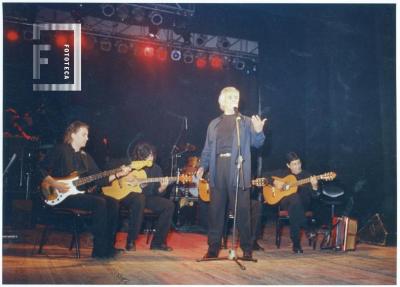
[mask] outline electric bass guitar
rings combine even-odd
[[[73,172],[69,176],[61,178],[55,178],[56,181],[68,185],[69,189],[67,192],[61,192],[54,188],[46,188],[42,187],[42,193],[46,196],[45,203],[51,206],[54,206],[60,203],[68,197],[72,195],[86,193],[77,188],[81,186],[100,179],[117,173],[121,171],[121,168],[117,168],[111,170],[105,171],[92,175],[80,178],[77,172]],[[151,161],[134,161],[129,165],[133,170],[141,169],[148,166],[151,166],[153,162]]]
[[[161,177],[147,178],[147,173],[143,170],[134,170],[127,175],[119,179],[114,180],[111,185],[102,187],[103,193],[118,200],[122,199],[132,192],[141,193],[143,184],[151,183],[160,182],[167,177]],[[178,181],[184,183],[190,183],[192,179],[190,176],[184,174],[177,177],[168,177],[169,184]]]
[[[277,180],[284,182],[283,187],[280,189],[274,186],[268,184],[266,178],[259,178],[252,180],[252,184],[259,187],[263,187],[263,193],[265,202],[271,205],[277,204],[279,202],[285,197],[286,197],[297,192],[299,186],[310,183],[311,177],[300,180],[297,180],[294,175],[288,175],[287,177],[281,178],[273,176],[272,179]],[[328,172],[323,174],[315,176],[317,180],[322,180],[329,181],[333,180],[336,176],[336,172]]]

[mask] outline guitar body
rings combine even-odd
[[[199,196],[200,199],[205,202],[210,202],[210,190],[208,181],[204,179],[200,179],[198,184]]]
[[[285,183],[285,186],[288,186],[288,188],[283,190],[277,188],[273,186],[267,185],[263,186],[263,192],[264,198],[266,203],[273,205],[277,204],[281,199],[297,192],[298,187],[296,185],[297,180],[295,176],[293,175],[289,175],[283,178],[275,177],[271,177],[275,180],[276,179]]]
[[[79,177],[77,173],[73,172],[70,176],[62,178],[54,178],[59,182],[64,183],[68,185],[69,187],[69,191],[64,193],[59,192],[57,189],[53,189],[49,191],[46,191],[50,194],[46,198],[45,203],[51,206],[54,206],[60,203],[70,195],[81,194],[85,192],[83,191],[78,190],[76,186],[72,182],[80,178]]]
[[[102,187],[102,190],[105,195],[112,197],[118,200],[120,200],[127,196],[129,193],[133,192],[140,193],[142,192],[142,188],[138,185],[133,185],[129,184],[129,181],[131,181],[135,179],[146,179],[147,175],[145,171],[143,170],[134,170],[131,172],[126,176],[120,179],[116,180],[114,180],[110,186],[106,186]]]

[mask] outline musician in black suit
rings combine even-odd
[[[83,150],[88,140],[89,126],[85,123],[79,121],[75,121],[69,125],[64,135],[64,143],[56,147],[46,160],[42,164],[41,168],[42,184],[41,182],[42,190],[47,191],[52,189],[56,189],[60,192],[66,193],[70,190],[69,186],[54,179],[68,176],[75,171],[81,176],[92,175],[101,172],[93,159],[88,153]],[[92,257],[99,258],[113,257],[115,254],[114,246],[114,241],[117,224],[119,207],[118,202],[114,199],[98,192],[98,188],[91,186],[92,192],[80,194],[70,195],[57,205],[58,207],[75,208],[93,212],[91,230],[94,237]],[[116,178],[121,177],[129,173],[130,169],[128,167],[122,166],[120,171],[108,177],[95,181],[96,186],[99,187],[107,184]]]
[[[167,176],[158,182],[150,183],[141,185],[142,191],[141,193],[132,192],[121,200],[121,204],[127,207],[130,211],[128,235],[126,250],[131,251],[136,250],[135,240],[137,239],[142,223],[145,208],[147,208],[158,215],[157,222],[155,228],[156,232],[150,245],[150,249],[155,250],[168,251],[172,251],[172,248],[166,244],[167,237],[172,221],[174,206],[173,202],[163,197],[163,196],[169,183]],[[154,147],[148,143],[142,142],[136,145],[133,151],[133,160],[138,161],[152,161],[153,163],[151,167],[144,168],[147,178],[159,178],[163,177],[161,167],[155,163],[156,157],[156,151]]]
[[[287,168],[270,172],[265,172],[263,175],[267,180],[270,185],[273,185],[279,189],[282,189],[285,183],[282,181],[277,179],[273,179],[272,176],[283,178],[289,175],[294,175],[297,180],[308,178],[310,178],[310,184],[299,186],[297,192],[285,197],[281,200],[280,205],[282,210],[287,210],[290,220],[290,235],[293,245],[293,253],[303,253],[301,245],[300,231],[302,227],[304,227],[309,238],[315,236],[309,228],[305,215],[305,211],[311,210],[312,197],[313,198],[318,196],[318,182],[317,178],[307,171],[303,170],[301,161],[298,155],[293,152],[289,152],[286,156],[286,164]]]

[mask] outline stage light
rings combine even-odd
[[[211,67],[214,69],[219,70],[221,70],[223,66],[223,60],[220,56],[216,55],[211,55],[209,59]]]
[[[128,18],[129,14],[129,9],[127,5],[122,4],[118,6],[116,10],[117,15],[122,22],[123,22]]]
[[[180,61],[180,60],[182,56],[181,51],[176,49],[174,49],[171,51],[171,55],[170,56],[173,61]]]
[[[138,7],[134,8],[131,12],[131,14],[132,14],[135,21],[139,23],[143,22],[145,18],[145,12],[142,8]]]
[[[195,45],[198,47],[203,47],[206,43],[208,37],[206,36],[208,35],[201,34],[200,36],[199,34],[195,40]]]
[[[193,63],[194,59],[194,55],[193,54],[190,50],[187,50],[183,52],[183,61],[184,63],[189,64]]]
[[[125,43],[121,41],[120,41],[115,44],[117,47],[117,49],[118,53],[125,54],[128,52],[129,48],[129,46]]]
[[[232,63],[233,63],[234,67],[238,70],[243,70],[245,67],[246,66],[244,61],[240,59],[235,58]]]
[[[195,63],[196,67],[200,69],[204,69],[207,65],[207,59],[205,55],[203,54],[198,54],[196,57],[196,61]]]
[[[111,41],[108,39],[101,39],[100,42],[100,49],[103,51],[107,52],[111,51],[112,47]]]
[[[56,32],[55,38],[55,42],[57,47],[62,48],[63,48],[65,44],[69,42],[68,39],[68,35],[66,33],[58,32],[57,34]]]
[[[154,56],[154,47],[150,46],[146,46],[143,48],[143,52],[144,56],[150,58]]]
[[[20,36],[18,32],[15,30],[11,29],[6,32],[6,39],[10,42],[17,42],[19,40]]]
[[[23,32],[23,36],[24,40],[28,40],[29,41],[33,39],[33,32],[30,30],[26,30]]]
[[[168,56],[168,52],[166,48],[164,47],[159,47],[156,52],[157,56],[157,58],[161,61],[166,61]]]
[[[81,38],[81,45],[84,50],[92,50],[95,46],[95,40],[92,36],[84,35],[82,33]]]
[[[217,47],[221,49],[227,49],[229,48],[231,44],[230,43],[226,37],[218,37],[217,43]]]
[[[154,38],[158,39],[159,38],[158,36],[159,28],[158,26],[150,25],[149,28],[149,34],[148,34],[150,38]]]
[[[159,13],[154,11],[149,14],[149,16],[150,20],[153,25],[158,26],[162,24],[163,22],[163,16]]]
[[[102,12],[104,16],[109,17],[113,16],[115,12],[115,9],[113,5],[109,4],[104,4],[106,5],[102,5]]]

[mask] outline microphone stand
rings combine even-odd
[[[233,221],[233,228],[232,235],[231,246],[228,252],[228,256],[226,257],[210,258],[206,258],[198,259],[197,262],[206,261],[234,260],[237,264],[242,270],[246,270],[245,266],[243,266],[238,260],[257,262],[257,259],[252,259],[254,258],[249,259],[241,257],[237,257],[236,252],[236,231],[237,209],[237,205],[239,189],[239,178],[241,175],[243,184],[242,189],[242,193],[245,190],[244,185],[244,176],[242,168],[243,166],[243,158],[241,149],[240,132],[240,124],[241,118],[240,114],[236,112],[236,117],[235,121],[236,125],[236,131],[238,152],[238,156],[236,162],[236,166],[237,170],[236,175],[235,198],[234,206]]]

